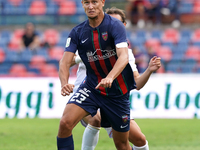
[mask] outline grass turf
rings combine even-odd
[[[59,119],[0,119],[0,150],[56,150],[56,137],[59,123]],[[136,121],[145,135],[149,142],[150,150],[200,150],[200,129],[199,131],[200,120],[196,119],[136,119]],[[105,130],[101,128],[99,141],[95,150],[116,150],[112,139],[108,138],[108,136]],[[75,148],[75,150],[80,150],[81,148],[82,135],[84,130],[80,123],[74,128],[73,133]]]

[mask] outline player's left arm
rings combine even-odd
[[[116,48],[116,50],[118,58],[114,66],[113,67],[113,68],[106,77],[107,78],[102,79],[100,83],[96,86],[96,90],[97,89],[101,86],[105,88],[109,87],[110,88],[111,88],[113,80],[121,73],[128,63],[128,50],[127,46],[125,47]]]
[[[73,92],[73,88],[74,86],[73,84],[69,84],[68,82],[69,76],[69,69],[71,65],[72,60],[74,56],[74,53],[66,51],[65,51],[63,55],[63,56],[59,62],[59,77],[61,84],[61,95],[65,96],[68,95]]]
[[[135,71],[133,72],[135,81],[136,83],[137,88],[135,89],[139,90],[146,84],[149,79],[149,78],[153,72],[157,71],[161,66],[161,58],[156,56],[155,56],[152,58],[151,59],[147,68],[144,73],[140,75],[138,72],[139,71]]]

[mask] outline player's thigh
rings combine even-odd
[[[63,115],[61,119],[62,121],[66,122],[72,126],[74,126],[84,117],[90,114],[82,108],[75,104],[71,103],[69,104],[67,104],[64,110]]]
[[[113,129],[112,128],[113,135],[113,139],[116,146],[125,145],[127,146],[127,143],[129,145],[128,137],[129,135],[129,131],[125,132],[119,132]]]
[[[129,141],[133,144],[137,146],[142,146],[146,143],[146,139],[144,134],[142,132],[140,128],[137,123],[133,120],[131,120],[130,123],[129,139]]]
[[[134,119],[131,119],[130,122],[130,132],[134,132],[132,133],[140,131],[141,133],[141,130],[137,123],[136,123]]]

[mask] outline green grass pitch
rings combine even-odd
[[[0,150],[56,150],[56,137],[59,123],[59,119],[0,119]],[[200,120],[196,119],[136,119],[136,121],[139,125],[146,137],[149,142],[150,150],[200,150]],[[95,150],[115,150],[114,144],[112,139],[108,138],[106,131],[101,128],[99,141]],[[73,133],[75,148],[75,150],[80,150],[81,147],[82,136],[84,129],[80,123],[74,128]]]

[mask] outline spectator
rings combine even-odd
[[[156,18],[156,22],[159,23],[161,22],[162,17],[164,17],[163,19],[165,20],[169,17],[167,16],[173,15],[175,16],[175,20],[173,21],[172,25],[177,26],[181,25],[180,24],[179,20],[179,16],[178,9],[180,0],[149,0],[151,4],[152,8],[147,12],[150,17],[155,16]]]
[[[150,20],[152,20],[152,22],[159,23],[160,23],[161,19],[161,15],[160,10],[161,7],[160,6],[161,3],[159,3],[163,0],[149,0],[150,6],[148,10],[146,12],[147,15]]]
[[[159,3],[160,0],[128,0],[128,3],[126,7],[127,17],[131,22],[132,23],[134,23],[134,19],[137,18],[137,25],[139,28],[143,28],[145,26],[145,22],[148,18],[149,21],[149,19],[153,19],[153,16],[154,18],[157,10],[157,7]]]
[[[171,15],[174,15],[175,18],[174,19],[172,22],[172,26],[175,27],[179,27],[180,25],[180,15],[178,10],[180,3],[181,0],[168,0],[167,8],[164,9],[168,9]]]
[[[35,27],[33,23],[29,22],[28,22],[25,27],[25,31],[24,34],[21,39],[20,44],[20,49],[23,50],[26,48],[29,48],[30,50],[34,50],[38,48],[40,45],[39,37],[36,32],[35,29]]]
[[[3,3],[4,2],[0,1],[0,13],[4,12],[3,11]]]
[[[134,19],[137,18],[136,21],[138,22],[137,25],[142,28],[143,26],[144,28],[145,22],[145,8],[146,10],[145,6],[146,2],[145,4],[145,0],[128,0],[128,5],[127,3],[126,10],[127,14],[126,15],[128,20],[130,20],[132,24],[134,23]]]

